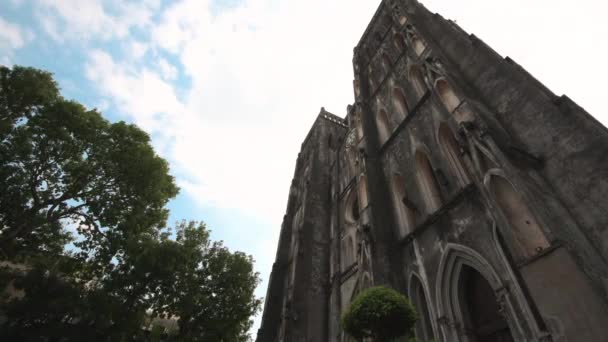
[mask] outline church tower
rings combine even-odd
[[[566,96],[557,96],[508,57],[503,58],[474,35],[467,33],[452,21],[432,13],[415,0],[383,0],[354,51],[354,100],[344,120],[322,109],[305,140],[298,159],[269,286],[257,342],[350,341],[340,328],[340,316],[360,290],[376,284],[393,288],[408,296],[420,314],[415,331],[418,341],[467,342],[571,341],[602,342],[608,340],[608,189],[608,130]]]

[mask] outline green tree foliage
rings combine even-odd
[[[417,320],[417,315],[413,306],[407,298],[394,290],[384,287],[379,286],[369,288],[362,291],[352,302],[347,310],[342,317],[342,325],[344,330],[351,336],[359,340],[365,338],[370,337],[379,342],[386,342],[410,334]]]
[[[34,69],[17,67],[11,69],[0,67],[0,118],[0,180],[0,246],[9,254],[32,239],[47,241],[55,235],[61,235],[62,221],[72,223],[86,239],[79,247],[88,250],[110,242],[122,241],[129,236],[164,224],[167,216],[166,202],[177,194],[178,189],[168,171],[167,162],[155,154],[147,134],[135,126],[122,122],[110,123],[95,110],[88,110],[78,103],[61,98],[56,84],[48,73]]]
[[[39,259],[28,273],[4,267],[0,279],[0,286],[6,287],[10,281],[15,288],[25,291],[24,298],[13,298],[0,305],[0,311],[4,311],[9,319],[0,328],[0,335],[16,341],[44,341],[46,337],[51,340],[80,341],[88,339],[96,341],[119,341],[127,338],[141,340],[145,338],[143,328],[147,311],[153,316],[176,318],[180,329],[171,336],[176,341],[208,341],[239,342],[248,340],[247,334],[252,322],[249,318],[260,308],[261,302],[253,294],[259,280],[258,274],[254,272],[251,257],[238,252],[232,253],[219,242],[210,242],[208,231],[202,223],[192,222],[182,222],[176,226],[177,239],[173,240],[165,234],[159,239],[148,238],[136,243],[131,242],[124,257],[117,261],[115,267],[101,279],[83,279],[78,277],[87,275],[79,261],[68,257],[52,260],[52,266],[49,259]]]
[[[0,292],[12,287],[24,296],[6,296],[0,300],[0,339],[14,341],[140,341],[159,338],[158,328],[147,335],[142,327],[150,322],[151,316],[177,319],[179,330],[162,340],[221,342],[239,342],[249,340],[250,317],[260,308],[261,302],[253,295],[260,278],[253,270],[253,258],[239,252],[231,252],[220,242],[211,242],[208,230],[202,222],[180,222],[172,229],[164,227],[168,212],[164,205],[178,192],[165,160],[155,154],[148,135],[135,126],[122,122],[110,123],[97,112],[60,96],[57,85],[50,74],[36,69],[17,67],[11,69],[0,66],[0,252]],[[76,228],[76,236],[67,232],[66,224]],[[73,247],[64,249],[69,242]]]

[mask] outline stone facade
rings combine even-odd
[[[258,336],[258,342],[346,341],[338,319],[358,291],[373,285],[390,286],[409,296],[420,314],[415,333],[419,341],[514,341],[599,342],[608,340],[608,166],[608,130],[566,96],[556,96],[508,57],[503,58],[477,38],[414,0],[383,0],[354,52],[354,100],[344,120],[322,109],[306,138],[298,158]]]

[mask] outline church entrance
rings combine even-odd
[[[464,322],[464,326],[467,336],[471,342],[514,342],[508,325],[504,317],[500,312],[494,291],[486,279],[476,270],[469,266],[463,265],[459,280],[460,307],[462,308]]]

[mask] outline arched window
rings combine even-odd
[[[417,35],[413,34],[410,35],[410,39],[412,42],[412,46],[417,56],[421,56],[424,51],[426,47],[424,43]]]
[[[370,91],[372,94],[375,90],[377,86],[375,79],[371,73],[370,74],[368,79],[369,81]]]
[[[390,57],[385,53],[383,53],[382,56],[382,64],[386,74],[390,73],[391,68],[392,64]]]
[[[418,96],[422,96],[426,93],[427,89],[422,70],[419,66],[413,66],[410,70],[410,79]]]
[[[355,98],[358,98],[360,94],[360,88],[359,81],[357,80],[353,80],[353,87],[355,95]]]
[[[377,112],[376,119],[376,123],[378,131],[379,141],[381,146],[387,141],[390,135],[389,121],[386,113],[387,112],[382,109]]]
[[[392,180],[392,188],[393,202],[397,220],[399,237],[403,237],[412,232],[415,224],[413,211],[405,204],[406,199],[405,182],[402,176],[398,174],[394,174]]]
[[[407,116],[408,110],[408,106],[404,95],[402,90],[398,88],[394,88],[393,91],[392,103],[393,103],[394,112],[397,116],[398,117],[400,123]]]
[[[516,190],[509,181],[502,177],[497,175],[492,175],[490,181],[490,188],[493,195],[501,210],[509,224],[517,243],[515,254],[516,259],[528,258],[536,254],[543,249],[548,248],[549,244],[537,221],[525,203],[524,199]]]
[[[432,166],[425,153],[417,151],[415,155],[415,159],[417,178],[421,194],[424,200],[427,209],[427,213],[432,213],[441,206],[441,196],[439,188]]]
[[[364,134],[363,133],[362,121],[361,120],[360,113],[356,113],[355,122],[355,127],[357,134],[357,136],[358,140],[362,139]]]
[[[432,342],[435,338],[434,333],[432,328],[431,317],[427,300],[422,284],[416,276],[413,276],[410,286],[410,298],[418,314],[418,320],[415,327],[415,332],[417,340],[421,342]]]
[[[370,88],[370,93],[374,93],[374,92],[379,85],[378,78],[378,76],[376,72],[372,67],[371,64],[368,68],[368,77]]]
[[[457,178],[462,186],[468,183],[468,178],[462,158],[460,148],[450,128],[444,123],[440,124],[438,133],[439,143],[448,162],[453,173]]]
[[[359,181],[358,186],[359,196],[359,200],[361,203],[361,209],[367,208],[368,204],[368,193],[367,178],[365,175],[361,175]]]
[[[459,277],[458,289],[460,306],[462,310],[464,322],[464,330],[468,332],[469,340],[475,342],[493,341],[508,342],[514,342],[507,322],[501,312],[494,291],[486,279],[476,269],[464,264]]]
[[[346,223],[351,224],[355,224],[359,219],[359,202],[356,190],[351,190],[344,204],[344,218]]]
[[[404,50],[405,50],[406,46],[404,36],[398,33],[393,36],[393,40],[395,45],[400,53]]]
[[[455,111],[462,102],[460,98],[456,94],[451,86],[444,78],[439,78],[435,83],[435,87],[439,97],[447,110],[451,113]]]

